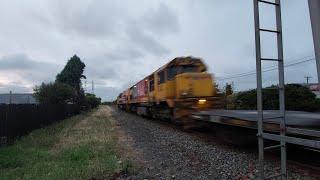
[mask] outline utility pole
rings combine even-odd
[[[87,80],[85,80],[85,91],[87,94]]]
[[[12,104],[12,91],[10,89],[9,96],[9,104]]]
[[[310,76],[305,76],[304,78],[306,79],[307,83],[308,85],[309,83],[309,79],[313,78]]]
[[[94,94],[94,81],[92,79],[92,94]]]
[[[314,48],[316,60],[317,70],[318,78],[318,82],[320,85],[320,1],[318,0],[308,0],[309,4],[310,17],[311,21],[312,30],[313,34]]]

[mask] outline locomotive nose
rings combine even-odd
[[[178,98],[197,97],[204,97],[213,96],[215,92],[214,93],[214,88],[212,85],[212,78],[210,74],[198,73],[183,73],[185,74],[181,74],[176,77],[176,93],[178,97]],[[205,103],[204,99],[206,98],[202,99],[201,103]]]

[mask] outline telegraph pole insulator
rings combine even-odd
[[[307,84],[309,84],[309,79],[313,78],[310,76],[306,76],[304,77],[306,80]]]

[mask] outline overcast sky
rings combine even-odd
[[[175,57],[180,56],[193,56],[202,58],[209,67],[209,71],[213,73],[221,87],[228,82],[233,82],[236,90],[242,90],[256,87],[255,75],[227,79],[243,73],[255,71],[254,28],[253,21],[253,5],[252,0],[195,0],[104,0],[30,0],[26,1],[16,0],[1,0],[0,5],[0,93],[6,93],[10,90],[16,93],[31,92],[34,86],[43,82],[53,81],[57,73],[61,71],[68,59],[76,53],[86,65],[85,74],[87,78],[87,90],[91,92],[91,80],[95,81],[95,93],[105,100],[112,100],[125,88],[146,76]],[[283,31],[284,41],[284,52],[286,64],[297,62],[314,57],[313,47],[307,0],[282,0]],[[305,81],[304,76],[312,76],[312,81],[316,81],[316,72],[315,61],[308,62],[286,68],[286,83],[294,82],[301,83]],[[266,34],[262,34],[262,50],[264,57],[275,57],[275,38]],[[272,28],[275,20],[274,9],[264,5],[261,9],[261,26]],[[276,84],[276,71],[271,71],[264,74],[265,85]],[[268,63],[263,66],[267,68],[275,64]]]

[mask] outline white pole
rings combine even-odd
[[[317,68],[318,79],[318,83],[320,83],[320,0],[309,0],[309,7],[311,23],[313,35],[314,47],[316,60]]]

